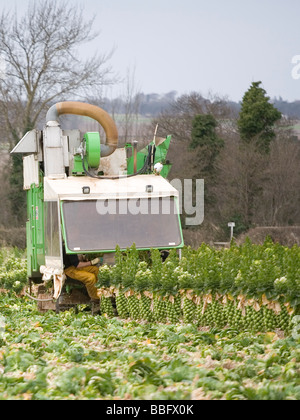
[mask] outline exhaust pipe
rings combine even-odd
[[[58,121],[60,115],[67,114],[79,115],[83,116],[87,116],[97,121],[103,128],[105,132],[106,136],[106,143],[101,145],[101,156],[104,157],[111,155],[116,149],[118,144],[118,132],[115,123],[108,113],[99,107],[85,103],[72,101],[68,101],[64,102],[60,102],[52,106],[48,111],[46,117],[46,124],[50,121]]]

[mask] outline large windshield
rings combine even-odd
[[[146,198],[134,199],[106,200],[64,201],[62,207],[67,246],[70,251],[113,251],[118,244],[122,250],[135,244],[137,248],[169,248],[181,246],[182,236],[177,208],[174,196],[165,198]]]

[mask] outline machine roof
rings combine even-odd
[[[166,179],[161,176],[153,175],[137,175],[132,177],[122,178],[114,180],[106,179],[98,179],[87,177],[67,177],[63,179],[52,179],[48,177],[44,177],[44,200],[49,201],[60,199],[68,200],[99,199],[117,198],[144,197],[162,197],[173,196],[178,197],[178,192]],[[90,194],[83,194],[82,187],[90,187]],[[153,185],[153,192],[146,192],[146,186]]]

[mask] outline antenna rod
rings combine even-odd
[[[156,124],[156,126],[154,134],[153,142],[155,145],[156,136],[158,128],[158,124]]]

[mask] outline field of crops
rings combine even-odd
[[[109,319],[103,316],[92,316],[89,312],[82,311],[75,315],[73,310],[58,314],[50,312],[42,315],[37,312],[33,303],[7,296],[1,299],[2,331],[0,353],[0,399],[151,399],[155,400],[212,399],[266,399],[300,399],[299,369],[300,365],[300,342],[292,337],[281,338],[274,333],[255,334],[234,329],[213,329],[203,331],[193,324],[178,324],[146,323],[115,318]]]
[[[50,311],[42,314],[37,311],[36,303],[18,295],[26,280],[26,270],[21,250],[2,250],[0,254],[0,355],[0,399],[51,399],[158,400],[279,400],[300,399],[300,339],[299,328],[300,252],[298,247],[286,248],[267,240],[263,246],[256,246],[247,241],[241,248],[234,245],[228,250],[215,250],[203,244],[198,250],[184,249],[181,260],[172,252],[164,263],[156,251],[142,255],[143,262],[134,247],[124,254],[116,251],[116,264],[112,267],[104,266],[100,267],[99,284],[103,295],[100,315],[92,316],[88,307],[81,305],[77,314],[73,309],[57,314]],[[118,313],[112,312],[112,296],[115,300]]]

